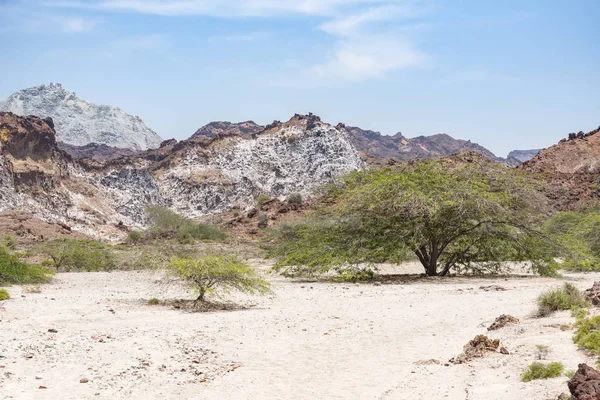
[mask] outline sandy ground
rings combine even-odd
[[[579,362],[593,362],[571,344],[572,330],[562,331],[558,326],[574,322],[567,311],[542,319],[531,318],[536,296],[545,289],[563,283],[560,279],[543,278],[447,279],[425,279],[403,284],[351,284],[316,282],[293,282],[271,277],[275,296],[256,298],[234,296],[235,300],[250,307],[244,310],[208,313],[195,313],[145,304],[149,298],[173,299],[187,296],[179,286],[159,283],[158,275],[146,272],[59,274],[53,284],[41,286],[41,293],[29,293],[17,286],[8,289],[13,298],[2,303],[0,314],[0,399],[397,399],[554,399],[566,390],[566,377],[523,383],[518,379],[523,367],[536,360],[537,344],[551,347],[546,361],[562,361],[568,369],[576,369]],[[463,365],[443,365],[462,350],[463,345],[479,333],[487,333],[486,327],[503,312],[521,318],[520,324],[489,333],[510,351],[509,356],[496,353]],[[599,274],[567,275],[567,279],[582,289],[590,287]],[[501,285],[506,291],[485,291],[482,286]],[[418,365],[418,361],[437,360],[442,364]]]

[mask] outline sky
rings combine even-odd
[[[253,120],[260,124],[289,119],[293,114],[313,112],[334,125],[339,122],[388,134],[402,133],[408,137],[441,133],[477,142],[503,157],[511,150],[549,147],[572,131],[595,129],[600,123],[600,0],[527,0],[53,0],[0,0],[0,99],[18,90],[54,81],[91,103],[116,105],[141,118],[164,138],[185,139],[201,126],[213,120],[240,121]]]

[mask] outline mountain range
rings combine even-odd
[[[18,115],[33,115],[52,118],[60,147],[76,158],[89,158],[100,161],[107,160],[158,147],[162,141],[159,135],[148,127],[139,117],[133,116],[114,106],[97,105],[78,98],[75,93],[66,90],[59,84],[52,83],[18,91],[12,94],[4,101],[0,101],[0,111],[12,112]],[[518,165],[535,155],[539,150],[514,151],[505,159],[498,157],[482,146],[467,140],[456,139],[446,134],[439,134],[407,138],[400,133],[390,136],[369,130],[338,124],[338,128],[347,130],[353,143],[365,159],[377,164],[383,160],[392,158],[399,161],[405,161],[443,157],[461,151],[472,151],[478,153],[495,162],[505,162],[511,165]],[[214,121],[198,129],[190,138],[216,138],[224,136],[237,135],[243,137],[252,137],[269,127],[250,121],[235,123],[223,121]]]

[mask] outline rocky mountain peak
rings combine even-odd
[[[139,117],[128,114],[116,106],[104,105],[97,105],[78,98],[76,94],[65,89],[57,82],[16,91],[5,100],[0,102],[0,111],[8,111],[20,115],[34,115],[44,118],[49,116],[53,119],[56,131],[57,140],[73,146],[83,146],[93,143],[103,144],[108,146],[139,151],[158,147],[162,139],[158,134],[150,129]]]
[[[233,123],[226,121],[215,121],[205,125],[196,131],[189,139],[193,139],[202,137],[205,138],[213,138],[222,136],[237,135],[247,137],[260,132],[265,129],[263,126],[259,125],[252,121],[248,121],[237,123]]]

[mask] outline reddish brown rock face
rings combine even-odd
[[[5,154],[9,154],[17,159],[24,159],[28,157],[35,160],[48,158],[52,156],[56,147],[55,131],[51,126],[51,119],[46,120],[33,116],[20,116],[10,113],[0,112],[0,139],[1,151]]]
[[[593,368],[585,364],[579,364],[576,374],[572,377],[568,383],[568,387],[572,396],[577,400],[600,400],[600,373]]]

